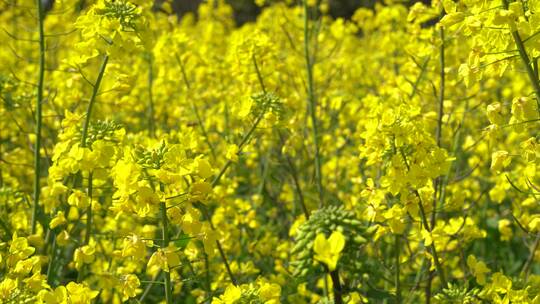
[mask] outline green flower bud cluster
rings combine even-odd
[[[0,205],[4,208],[8,208],[15,207],[19,204],[24,200],[24,194],[21,192],[14,189],[13,188],[4,186],[5,187],[0,187]]]
[[[235,300],[235,304],[262,304],[265,302],[259,298],[259,290],[253,286],[250,285],[249,288],[243,289],[242,288],[242,293],[241,298],[236,301]]]
[[[294,268],[293,275],[297,277],[305,277],[311,272],[315,270],[318,264],[313,260],[313,245],[316,235],[322,233],[326,235],[330,235],[332,231],[339,231],[345,236],[346,242],[342,257],[344,267],[357,269],[361,266],[361,262],[358,258],[360,246],[365,243],[366,228],[362,222],[357,220],[353,212],[337,206],[328,206],[320,209],[313,213],[308,220],[299,227],[296,238],[296,243],[291,252],[294,258],[291,264]]]
[[[318,304],[334,304],[334,302],[332,298],[330,297],[321,297],[317,303]]]
[[[22,289],[17,289],[13,292],[10,295],[8,299],[4,299],[6,301],[1,303],[10,304],[15,304],[32,303],[36,303],[36,296],[32,294],[33,293],[29,290],[20,288]]]
[[[4,202],[6,203],[10,200],[16,200],[23,199],[25,194],[13,188],[6,186],[2,186],[4,187],[0,187],[0,202]]]
[[[13,78],[6,75],[0,74],[0,98],[5,106],[6,110],[11,111],[16,107],[20,106],[20,101],[22,94],[15,94],[18,87],[18,83]]]
[[[254,102],[253,114],[257,117],[266,113],[269,112],[280,118],[282,117],[284,110],[283,101],[276,95],[272,93],[261,93],[256,94],[251,97]]]
[[[134,151],[133,156],[136,162],[144,168],[149,169],[156,169],[156,170],[161,168],[165,162],[165,155],[169,149],[165,142],[163,140],[158,148],[155,149],[147,150],[140,146],[136,147]]]
[[[140,14],[136,6],[130,2],[121,0],[120,1],[105,1],[105,6],[97,11],[98,14],[112,19],[117,19],[120,23],[123,31],[132,31],[136,29],[134,21],[140,16]]]
[[[448,284],[448,287],[442,290],[442,292],[434,296],[437,303],[444,304],[466,304],[483,303],[478,296],[479,290],[475,289],[468,290],[467,286],[463,286]]]
[[[91,146],[95,141],[100,140],[110,141],[115,142],[116,140],[116,131],[121,130],[122,126],[113,121],[107,120],[103,121],[97,121],[90,124],[88,133],[86,141],[86,146]]]

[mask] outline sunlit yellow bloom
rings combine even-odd
[[[323,233],[317,235],[314,242],[313,247],[315,254],[314,259],[323,263],[327,266],[330,271],[335,270],[342,251],[345,246],[345,238],[343,234],[338,231],[334,231],[327,240]]]

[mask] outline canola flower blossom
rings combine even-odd
[[[208,303],[212,304],[275,303],[540,303],[540,178],[537,172],[540,164],[540,0],[435,0],[430,2],[378,1],[371,7],[358,8],[349,19],[331,17],[332,0],[256,0],[261,10],[256,20],[237,26],[232,7],[224,0],[205,0],[195,13],[179,17],[172,11],[173,1],[109,0],[62,0],[45,9],[44,1],[6,0],[0,3],[0,232],[0,303],[84,304],[89,303]]]
[[[318,234],[315,239],[313,247],[315,254],[314,259],[323,263],[327,266],[330,271],[334,271],[335,270],[342,251],[345,245],[345,239],[342,233],[338,231],[331,233],[327,240],[323,234]]]

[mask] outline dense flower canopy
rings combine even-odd
[[[372,9],[359,8],[349,21],[328,16],[328,0],[284,1],[256,1],[262,10],[256,21],[236,27],[231,7],[223,0],[207,0],[195,14],[176,18],[168,1],[129,0],[59,1],[45,14],[42,1],[10,0],[0,2],[0,247],[0,303],[352,303],[540,303],[540,178],[535,171],[540,163],[540,85],[538,61],[540,57],[540,0],[443,0],[404,6],[401,1],[383,0]]]

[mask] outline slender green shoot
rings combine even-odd
[[[303,0],[304,14],[304,55],[306,64],[308,100],[309,112],[312,125],[312,137],[314,145],[315,176],[319,199],[319,207],[324,206],[324,195],[322,183],[321,158],[319,144],[319,134],[316,110],[317,104],[314,88],[313,70],[314,66],[314,59],[310,52],[309,18],[309,8],[307,0]]]
[[[45,46],[44,23],[44,15],[43,4],[41,0],[36,0],[38,24],[39,42],[39,65],[37,89],[37,94],[35,118],[35,129],[36,141],[34,149],[34,181],[33,194],[34,198],[31,225],[31,233],[36,234],[38,212],[39,210],[41,166],[41,157],[40,153],[41,147],[42,113],[45,69]]]
[[[101,64],[99,72],[96,81],[93,85],[93,88],[91,97],[87,108],[86,115],[83,127],[81,139],[81,147],[86,147],[86,140],[87,138],[89,125],[91,120],[91,116],[94,104],[96,100],[106,67],[109,59],[108,55],[105,55]]]

